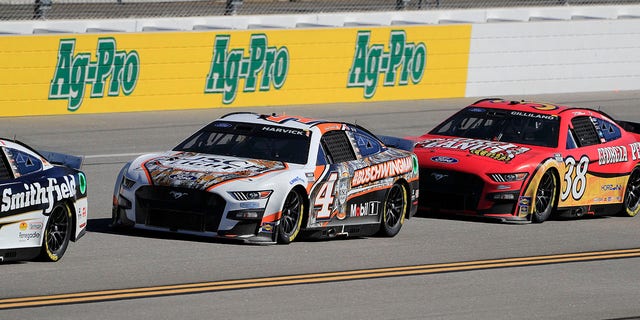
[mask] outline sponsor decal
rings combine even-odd
[[[19,230],[22,231],[26,231],[28,227],[28,223],[24,221],[23,221],[19,223]]]
[[[598,163],[599,165],[603,165],[622,162],[628,162],[628,157],[627,148],[624,146],[615,146],[611,147],[598,148],[598,158],[599,156]]]
[[[609,184],[605,185],[602,185],[601,188],[602,191],[618,191],[622,189],[622,186],[618,184],[614,185],[615,184]]]
[[[271,223],[266,223],[261,226],[259,232],[262,233],[273,233],[274,227]]]
[[[549,111],[558,109],[559,107],[556,105],[555,105],[548,103],[534,103],[534,105],[532,107],[537,110],[545,111]],[[532,103],[530,102],[524,102],[527,103]]]
[[[170,179],[177,180],[189,181],[193,181],[197,180],[197,177],[192,174],[188,172],[176,172],[176,173],[169,175]]]
[[[41,236],[41,232],[34,231],[32,232],[19,232],[18,234],[18,238],[20,242],[25,242],[34,239],[39,239]]]
[[[633,161],[640,159],[640,142],[634,142],[629,145],[631,149],[632,160],[635,160]]]
[[[520,215],[524,215],[528,214],[529,210],[529,206],[527,205],[520,205],[519,208],[519,213]]]
[[[307,181],[306,180],[300,177],[297,176],[288,182],[290,183],[288,184],[293,185],[297,183],[301,183],[303,184]]]
[[[412,84],[417,84],[421,81],[425,71],[427,55],[426,45],[422,43],[407,42],[406,32],[402,30],[393,30],[388,45],[389,51],[385,51],[383,44],[370,44],[371,31],[358,31],[355,50],[352,66],[349,71],[347,88],[364,88],[363,96],[367,99],[372,98],[375,94],[378,84],[379,74],[384,75],[383,85],[387,87],[396,85],[407,86],[410,80]]]
[[[217,35],[214,42],[214,47],[210,70],[207,76],[205,87],[205,93],[222,94],[222,104],[231,104],[237,96],[239,79],[244,79],[243,92],[269,91],[272,86],[277,90],[283,87],[287,77],[290,59],[287,47],[268,46],[268,40],[266,34],[251,34],[248,57],[244,55],[244,49],[238,48],[229,50],[230,35]]]
[[[526,112],[517,111],[513,111],[512,110],[511,115],[525,117],[541,119],[552,120],[557,120],[557,116],[555,115],[549,115],[541,114]]]
[[[257,202],[240,202],[240,207],[246,209],[253,209],[261,207],[259,206],[261,205]]]
[[[457,138],[449,139],[437,138],[418,142],[415,146],[419,148],[440,148],[462,150],[467,150],[472,154],[485,157],[504,162],[508,162],[518,155],[528,152],[530,148],[520,146],[510,143],[472,139],[468,138]]]
[[[475,108],[469,108],[468,111],[471,112],[483,113],[486,112],[486,109],[482,108],[473,107]]]
[[[450,157],[442,156],[435,156],[430,158],[430,160],[434,162],[449,164],[453,164],[458,162],[458,159]]]
[[[519,205],[522,206],[527,206],[531,204],[531,201],[532,197],[526,196],[520,196],[519,199]]]
[[[43,223],[41,222],[30,222],[29,225],[29,229],[32,230],[42,230],[43,226]]]
[[[48,99],[53,100],[68,100],[68,111],[75,111],[80,107],[84,99],[86,85],[91,85],[90,98],[103,98],[106,92],[109,97],[119,96],[121,91],[126,97],[133,92],[138,80],[140,69],[140,59],[138,53],[134,50],[128,52],[116,49],[116,41],[113,37],[98,38],[96,54],[96,61],[91,61],[91,52],[83,52],[74,54],[76,39],[61,39],[59,45],[57,63],[53,78],[50,83]]]
[[[224,122],[216,122],[215,124],[214,122],[214,127],[223,128],[229,128],[233,126],[232,124]]]
[[[45,215],[50,213],[55,202],[67,198],[75,197],[76,193],[76,181],[74,175],[68,175],[61,178],[47,178],[48,186],[42,186],[39,182],[19,184],[12,188],[6,188],[2,190],[2,198],[0,206],[0,212],[3,213],[36,207],[38,208],[43,207]]]
[[[389,177],[391,177],[414,171],[414,164],[411,156],[403,158],[387,161],[364,168],[356,170],[353,177],[351,187],[355,187],[361,185],[374,181],[383,179]]]
[[[263,160],[250,160],[218,156],[216,157],[187,153],[180,156],[164,156],[153,159],[144,164],[155,185],[183,187],[201,189],[205,189],[216,184],[233,179],[253,177],[267,172],[285,169],[286,167],[282,162]],[[190,177],[186,179],[175,179],[171,177],[184,177]]]
[[[353,217],[379,215],[381,211],[381,201],[370,201],[369,202],[350,204],[350,216]]]
[[[78,172],[79,190],[82,195],[84,195],[86,192],[87,182],[86,177],[84,173],[80,172],[79,174]]]

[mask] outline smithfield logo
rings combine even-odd
[[[458,162],[458,159],[450,157],[442,156],[435,156],[430,158],[431,161],[440,163],[453,164]]]
[[[205,93],[222,94],[222,103],[231,104],[237,96],[239,79],[244,79],[243,92],[268,91],[273,86],[277,91],[284,85],[289,69],[289,53],[287,47],[267,46],[267,36],[263,34],[253,34],[250,39],[249,56],[244,56],[244,49],[238,48],[229,51],[230,35],[216,35],[210,71],[206,78]]]
[[[138,53],[134,50],[127,52],[123,50],[116,50],[116,42],[114,38],[108,37],[98,39],[96,54],[96,61],[91,61],[91,53],[85,52],[74,54],[76,39],[61,39],[59,45],[57,63],[55,72],[50,84],[49,99],[54,100],[63,99],[68,101],[68,111],[76,111],[83,102],[86,84],[92,85],[90,98],[104,98],[105,88],[109,97],[119,96],[120,92],[127,96],[133,92],[137,84],[140,68],[140,59]]]
[[[409,84],[410,79],[413,85],[419,83],[423,77],[426,65],[427,53],[426,44],[420,43],[406,42],[406,33],[402,30],[395,30],[390,33],[389,50],[385,52],[383,44],[369,44],[371,31],[362,31],[358,32],[353,62],[349,74],[347,88],[364,88],[364,97],[368,99],[375,95],[378,82],[379,74],[385,75],[383,85],[387,87],[396,85],[405,86]]]

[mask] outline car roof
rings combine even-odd
[[[577,108],[549,103],[526,101],[523,100],[519,101],[513,101],[496,98],[490,98],[488,99],[484,99],[477,101],[470,105],[473,107],[492,108],[503,109],[526,112],[532,112],[551,115],[557,115],[568,110],[588,110],[581,108]]]
[[[260,114],[252,112],[236,112],[234,113],[230,113],[223,116],[215,121],[226,120],[236,122],[254,123],[263,125],[280,126],[308,130],[320,124],[338,124],[342,126],[343,122],[331,121],[319,119],[309,118],[294,115],[278,114]]]

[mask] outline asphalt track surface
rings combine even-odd
[[[608,217],[548,221],[542,224],[514,225],[471,220],[418,217],[408,220],[396,238],[363,238],[295,242],[289,245],[253,246],[208,239],[149,232],[114,232],[108,228],[113,185],[117,172],[126,161],[141,153],[168,149],[208,122],[227,112],[238,111],[274,112],[357,122],[380,134],[403,136],[421,134],[452,113],[475,99],[450,99],[385,103],[197,110],[115,114],[0,118],[0,136],[19,138],[37,147],[85,156],[84,169],[88,176],[90,209],[89,232],[77,243],[72,243],[64,258],[56,263],[32,262],[0,264],[0,319],[414,319],[631,319],[640,316],[640,235],[640,218]],[[583,106],[602,107],[613,116],[640,122],[640,92],[604,92],[542,96],[508,97]]]

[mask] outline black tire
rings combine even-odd
[[[534,210],[532,214],[532,222],[537,223],[541,223],[547,220],[550,216],[553,210],[556,199],[557,185],[557,177],[550,171],[546,171],[541,178],[536,190],[534,198]]]
[[[632,217],[636,216],[640,210],[640,168],[636,167],[631,173],[628,180],[627,185],[624,196],[624,206],[621,213],[622,215]]]
[[[389,190],[385,198],[383,209],[383,215],[379,232],[379,235],[387,237],[393,237],[398,234],[404,222],[407,209],[408,198],[405,186],[396,182]]]
[[[283,244],[288,244],[295,240],[297,236],[300,232],[305,210],[304,209],[304,202],[303,197],[298,191],[291,191],[287,196],[283,205],[281,218],[278,227],[277,238],[277,242]]]
[[[68,246],[71,236],[73,219],[72,218],[72,213],[69,207],[66,203],[57,203],[53,208],[51,212],[46,226],[44,230],[43,242],[39,259],[45,261],[56,262],[62,258]]]

